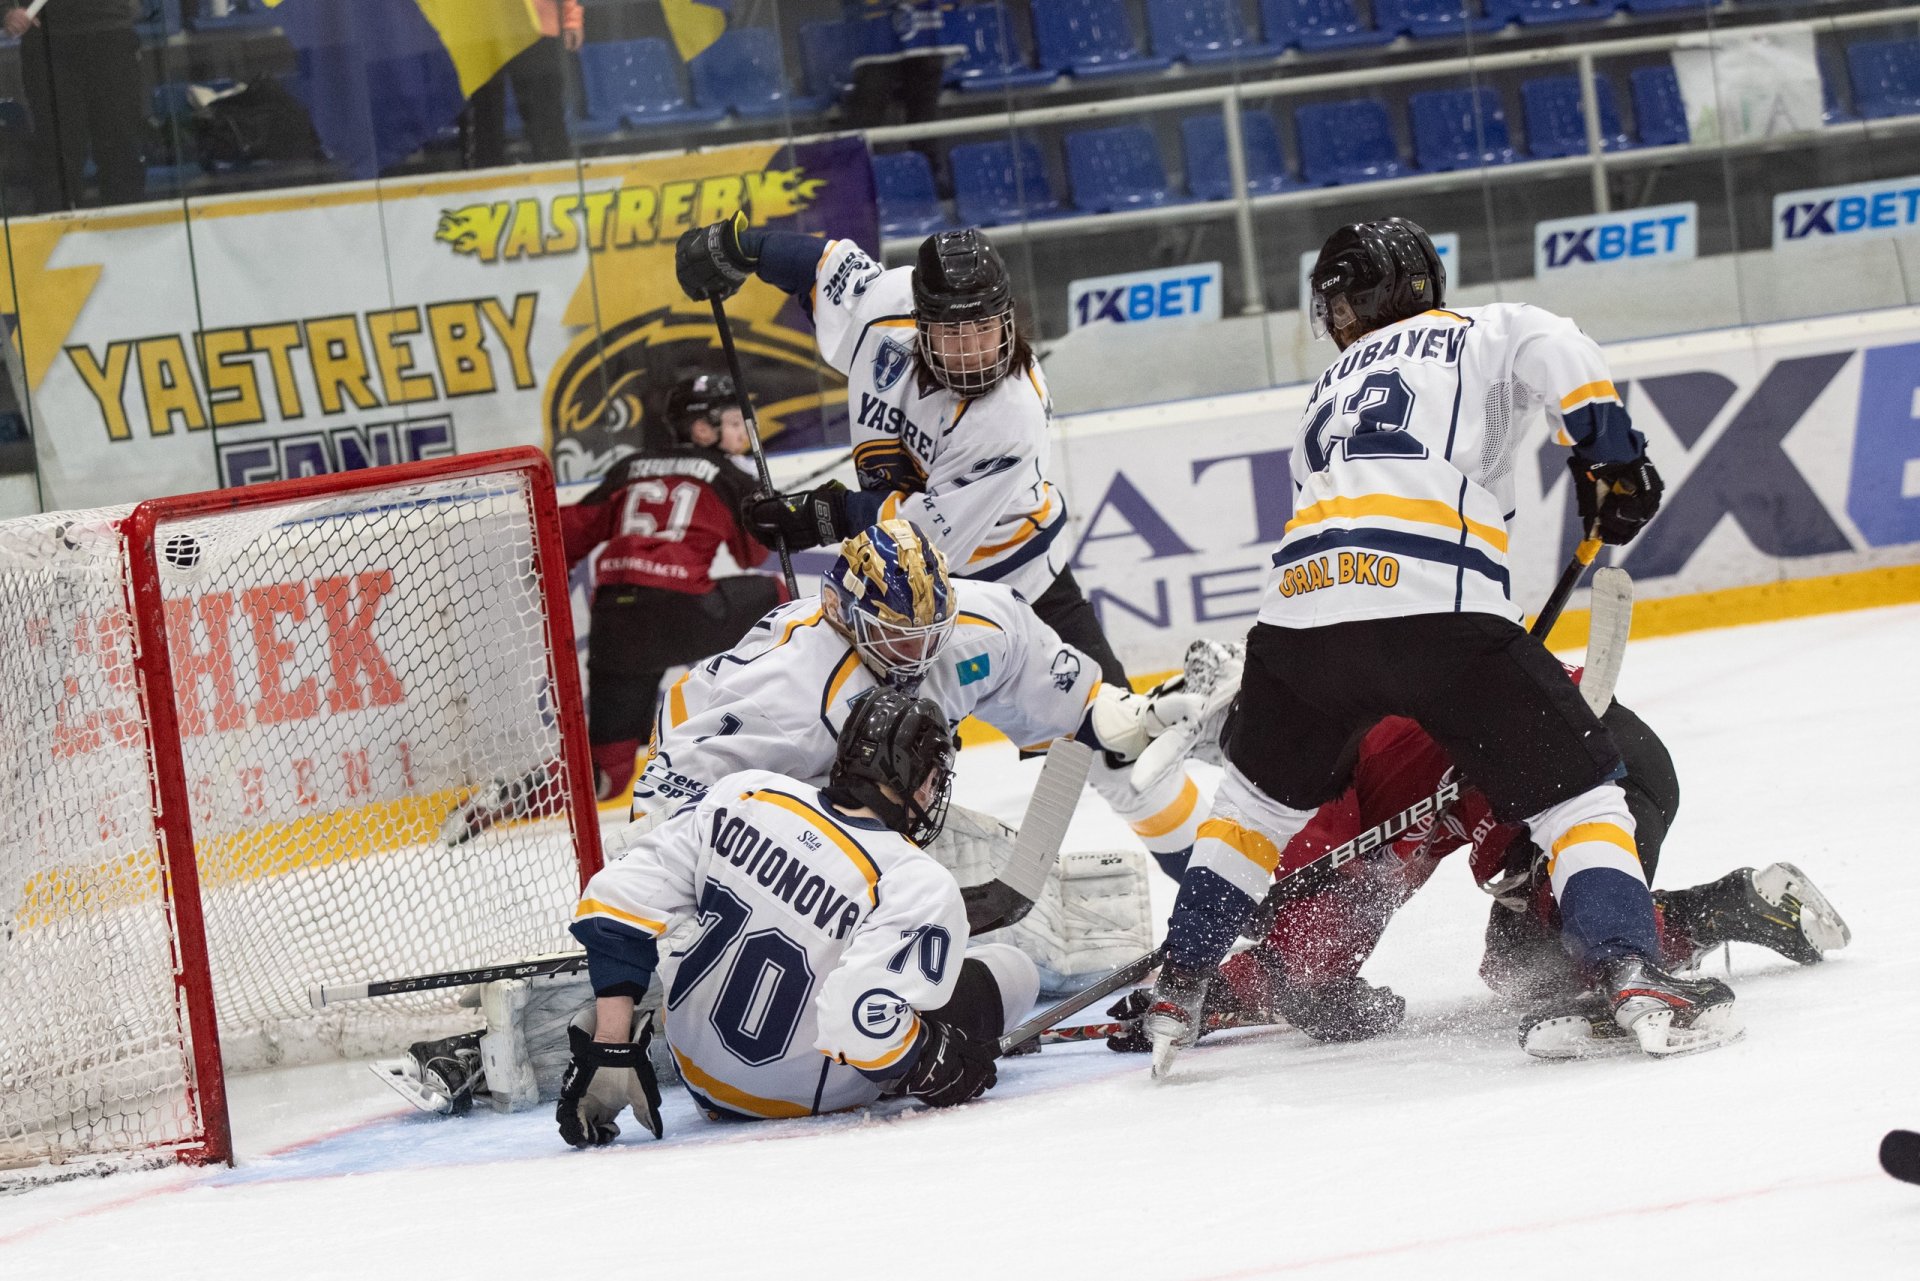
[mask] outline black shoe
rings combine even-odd
[[[1823,951],[1844,948],[1850,940],[1850,930],[1828,900],[1799,868],[1781,861],[1758,871],[1744,867],[1706,885],[1654,893],[1670,927],[1675,926],[1690,939],[1696,961],[1704,951],[1733,940],[1765,947],[1806,966],[1823,961]]]

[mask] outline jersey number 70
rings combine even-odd
[[[1385,370],[1369,374],[1355,391],[1330,398],[1315,415],[1305,432],[1304,447],[1311,472],[1323,471],[1330,464],[1332,443],[1338,440],[1344,459],[1425,458],[1428,452],[1424,444],[1408,433],[1416,397],[1397,370]],[[1353,422],[1346,435],[1328,437],[1349,419]],[[1336,405],[1340,412],[1340,421],[1336,424]]]

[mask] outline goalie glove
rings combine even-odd
[[[663,1133],[660,1090],[647,1053],[653,1036],[651,1011],[636,1017],[631,1041],[623,1044],[595,1041],[593,1035],[594,1011],[588,1008],[575,1018],[568,1030],[572,1056],[562,1080],[556,1117],[561,1135],[570,1145],[582,1148],[609,1144],[621,1133],[615,1119],[627,1105],[657,1140]]]
[[[1224,739],[1229,713],[1240,691],[1245,654],[1245,642],[1224,642],[1203,638],[1193,641],[1186,652],[1181,675],[1172,678],[1160,688],[1171,690],[1178,688],[1201,701],[1197,713],[1157,737],[1140,754],[1133,768],[1130,781],[1136,792],[1150,792],[1189,758],[1216,765],[1224,765]]]
[[[1106,753],[1109,764],[1116,767],[1137,760],[1154,740],[1186,722],[1194,720],[1204,708],[1205,699],[1186,692],[1179,681],[1172,681],[1144,695],[1131,693],[1105,683],[1099,686],[1077,738]]]
[[[921,1036],[925,1039],[913,1064],[901,1080],[904,1092],[934,1107],[955,1106],[977,1098],[997,1082],[998,1042],[976,1040],[961,1029],[922,1015]]]

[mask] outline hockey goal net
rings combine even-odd
[[[313,1012],[308,985],[459,968],[566,949],[570,907],[600,854],[551,477],[538,450],[513,450],[0,523],[0,1036],[0,1184],[50,1165],[231,1160],[222,1071],[332,1055],[363,1056],[471,1025],[448,991],[393,997]],[[490,784],[531,793],[515,818],[456,845],[440,839],[443,819]]]

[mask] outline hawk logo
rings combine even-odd
[[[854,1003],[854,1024],[863,1034],[878,1040],[886,1040],[897,1034],[912,1007],[906,1000],[890,990],[883,988],[874,988],[863,992]]]
[[[1064,692],[1070,690],[1081,674],[1082,666],[1078,657],[1072,651],[1062,648],[1056,655],[1050,666],[1051,677],[1056,689]]]
[[[895,385],[911,364],[913,354],[911,348],[889,339],[882,341],[874,359],[873,374],[876,390],[883,392]]]

